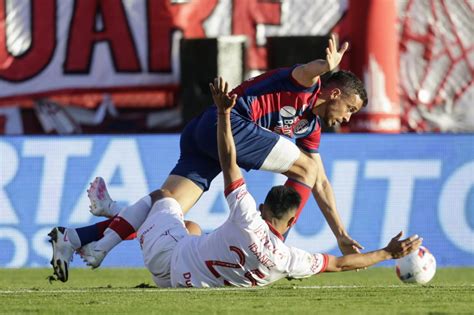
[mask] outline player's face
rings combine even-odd
[[[331,93],[331,97],[327,102],[323,118],[326,124],[331,127],[337,124],[346,123],[350,121],[352,115],[360,110],[362,106],[363,102],[358,94],[345,95],[339,92],[337,93]]]

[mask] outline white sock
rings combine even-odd
[[[114,247],[119,244],[122,240],[122,238],[113,230],[109,228],[107,228],[104,232],[104,236],[98,241],[97,242],[95,246],[95,250],[105,251],[107,253]]]
[[[109,207],[109,211],[108,211],[112,217],[120,213],[121,209],[122,210],[117,203],[118,202],[113,201],[110,205]]]
[[[66,228],[65,233],[67,236],[67,238],[72,246],[75,250],[79,249],[81,246],[81,242],[79,237],[75,229],[71,228]]]
[[[141,226],[147,217],[151,209],[151,204],[152,200],[150,196],[147,195],[132,205],[123,209],[118,215],[123,218],[132,225],[135,231]]]
[[[128,223],[127,226],[131,225],[135,231],[142,225],[146,218],[151,208],[151,197],[147,195],[134,204],[130,206],[125,208],[119,213],[119,217]],[[96,244],[95,249],[108,252],[117,245],[124,239],[129,235],[120,235],[114,230],[109,227],[104,231],[104,235]]]

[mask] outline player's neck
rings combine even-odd
[[[319,97],[316,101],[314,106],[313,109],[313,113],[318,116],[320,116],[324,111],[324,103],[326,103],[326,100],[323,98]]]
[[[286,222],[282,222],[282,220],[279,220],[275,218],[269,218],[271,219],[266,219],[267,223],[271,225],[275,231],[276,231],[280,234],[284,234],[286,231],[288,226]]]

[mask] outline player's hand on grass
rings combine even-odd
[[[392,238],[389,244],[383,249],[391,255],[391,258],[396,259],[403,257],[409,254],[418,248],[422,243],[422,238],[415,234],[403,240],[399,240],[403,234],[403,232],[399,232],[396,236]]]
[[[360,250],[365,248],[363,246],[359,244],[356,240],[354,240],[348,235],[344,235],[337,238],[338,245],[343,255],[353,254],[356,253],[360,253]]]
[[[214,79],[214,83],[209,84],[213,100],[217,107],[219,113],[229,113],[232,108],[235,104],[238,95],[229,96],[228,91],[228,83],[221,78],[223,77],[219,77]]]
[[[329,40],[328,46],[326,49],[326,60],[328,64],[329,68],[329,71],[331,71],[337,67],[340,63],[344,54],[347,50],[349,46],[348,42],[344,42],[339,50],[338,49],[336,42],[335,36],[336,35],[332,34],[330,39]]]

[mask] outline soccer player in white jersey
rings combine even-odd
[[[385,248],[367,253],[350,254],[340,257],[317,253],[312,254],[297,248],[287,246],[283,241],[282,235],[292,226],[300,200],[298,193],[290,187],[278,186],[272,188],[258,211],[255,201],[247,190],[239,167],[236,162],[236,152],[230,125],[229,113],[235,102],[236,97],[227,95],[227,84],[221,79],[216,79],[211,89],[214,100],[218,107],[218,142],[219,158],[223,171],[226,198],[230,209],[230,214],[226,222],[210,234],[199,236],[189,235],[185,227],[181,205],[164,189],[151,194],[153,205],[148,215],[138,230],[138,237],[142,249],[145,265],[153,275],[155,283],[161,287],[216,287],[229,285],[241,287],[264,286],[285,277],[304,278],[318,273],[351,270],[366,267],[388,259],[403,257],[419,247],[423,240],[416,235],[400,241],[401,232],[393,238]],[[98,267],[108,252],[97,249],[102,239],[82,247],[81,251],[83,259],[93,267]]]

